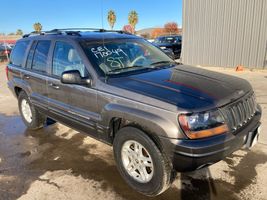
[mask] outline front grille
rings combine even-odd
[[[250,95],[222,109],[223,112],[228,123],[230,129],[234,132],[250,121],[251,119],[255,114],[257,106],[254,94]]]

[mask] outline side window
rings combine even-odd
[[[80,73],[82,78],[83,77],[87,77],[88,75],[82,60],[79,55],[75,48],[71,45],[67,43],[63,42],[56,42],[56,43],[53,56],[52,70],[52,74],[56,76],[61,76],[61,74],[65,71],[74,70],[78,70]]]
[[[12,51],[11,57],[10,61],[12,65],[13,64],[17,66],[22,67],[23,63],[26,53],[27,48],[29,44],[29,41],[20,41],[18,42],[17,42],[13,50]]]
[[[26,63],[26,68],[29,68],[30,69],[32,65],[32,63],[33,57],[37,42],[35,41],[34,41],[30,49]]]
[[[32,66],[32,70],[33,69],[40,72],[46,73],[47,63],[48,54],[51,42],[49,41],[43,40],[45,41],[39,41],[37,44],[33,58]]]

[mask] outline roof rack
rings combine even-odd
[[[90,31],[97,32],[114,32],[124,34],[132,34],[127,32],[126,32],[122,30],[110,30],[94,28],[66,28],[62,29],[53,29],[49,31],[36,32],[32,32],[28,34],[23,35],[23,38],[30,37],[30,36],[43,35],[47,35],[51,34],[58,35],[72,35],[81,36],[80,32],[86,32]]]

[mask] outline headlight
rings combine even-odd
[[[181,126],[181,127],[187,136],[191,139],[196,139],[203,138],[216,135],[225,133],[229,130],[221,114],[217,109],[216,111],[204,112],[200,113],[188,114],[183,114],[179,115],[178,119]]]

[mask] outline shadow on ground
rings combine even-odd
[[[32,183],[47,171],[67,170],[71,169],[74,176],[81,176],[85,179],[98,181],[102,183],[101,188],[104,191],[110,189],[125,199],[134,200],[144,200],[149,198],[135,192],[126,184],[117,171],[114,161],[106,160],[105,157],[112,157],[112,151],[107,151],[105,156],[99,156],[91,151],[100,151],[95,143],[85,145],[83,141],[86,136],[82,134],[74,134],[69,140],[56,136],[56,133],[60,131],[57,124],[48,126],[41,130],[37,131],[30,131],[25,128],[19,116],[10,116],[0,115],[0,158],[2,158],[0,165],[0,199],[15,199],[26,193]],[[214,180],[211,176],[209,168],[202,169],[203,177],[195,176],[198,172],[184,173],[178,175],[178,182],[180,181],[180,187],[173,186],[163,194],[152,199],[162,199],[166,200],[171,199],[213,199],[211,198],[222,199],[237,199],[236,195],[247,186],[254,183],[255,177],[257,174],[255,168],[258,164],[267,162],[267,155],[259,152],[248,152],[246,156],[242,158],[238,165],[233,165],[232,161],[233,157],[229,157],[225,160],[231,169],[230,175],[235,177],[235,183],[231,184],[218,179]],[[61,136],[67,136],[73,131],[69,129],[68,131],[62,133]],[[12,178],[2,180],[1,177],[10,177]]]

